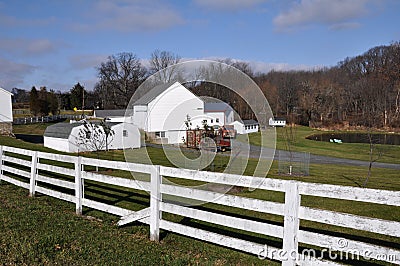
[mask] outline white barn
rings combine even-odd
[[[12,107],[12,93],[2,88],[0,88],[0,135],[11,135],[12,133],[12,124],[13,120]]]
[[[89,151],[88,147],[78,144],[79,142],[78,136],[80,130],[84,128],[84,124],[80,122],[74,123],[57,123],[46,128],[44,135],[44,146],[50,148],[60,151],[73,153]],[[141,134],[137,126],[130,123],[124,123],[120,122],[114,123],[109,122],[108,124],[114,132],[114,136],[108,146],[109,149],[139,148],[141,147]],[[103,146],[102,150],[105,150],[105,146]]]
[[[150,90],[133,104],[133,120],[135,124],[146,132],[148,137],[160,143],[174,144],[182,142],[182,137],[185,136],[185,122],[189,116],[192,123],[192,127],[202,126],[201,122],[204,118],[204,102],[198,97],[178,82],[171,84],[165,84],[157,86]]]
[[[234,128],[237,132],[237,134],[246,134],[251,133],[258,132],[259,128],[259,124],[257,121],[253,120],[245,120],[241,121],[235,121],[229,124],[235,127]]]

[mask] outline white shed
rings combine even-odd
[[[269,121],[269,125],[273,127],[285,127],[286,125],[286,120],[283,118],[270,118]]]
[[[50,148],[61,151],[74,153],[78,152],[91,151],[89,148],[83,145],[79,145],[79,140],[78,138],[80,130],[84,128],[84,124],[80,121],[75,123],[58,123],[47,127],[44,136],[44,146]],[[115,133],[112,139],[108,146],[109,149],[140,148],[141,146],[141,134],[137,126],[130,123],[107,123]],[[102,149],[105,150],[105,145],[102,145]]]
[[[257,121],[253,120],[245,120],[241,121],[235,121],[229,124],[235,127],[234,128],[237,132],[237,134],[246,134],[251,133],[258,132],[259,128],[259,125]]]
[[[12,109],[12,100],[11,98],[13,94],[10,92],[2,88],[0,88],[0,135],[8,135],[12,134],[12,124],[13,120]]]
[[[201,122],[204,118],[204,105],[203,101],[178,82],[171,84],[165,84],[157,86],[152,89],[135,102],[133,108],[133,122],[140,128],[147,132],[148,137],[163,143],[174,144],[182,142],[182,136],[185,136],[185,123],[188,115],[191,119],[193,128],[197,126],[202,127]]]

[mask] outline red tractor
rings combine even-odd
[[[230,126],[224,126],[220,127],[216,126],[214,127],[207,127],[206,129],[202,129],[186,130],[186,143],[188,148],[191,148],[220,151],[223,152],[231,149],[231,139],[236,137],[236,131]]]

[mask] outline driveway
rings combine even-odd
[[[347,165],[352,166],[363,166],[368,167],[370,162],[365,161],[334,157],[310,154],[310,163],[319,164]],[[282,150],[276,150],[274,154],[273,149],[252,145],[250,145],[249,157],[257,159],[260,158],[260,153],[262,150],[262,158],[267,159],[271,159],[274,155],[274,160],[279,161],[279,153],[281,156],[288,157],[290,152]],[[234,141],[233,145],[238,152],[234,156],[240,156],[247,157],[247,150],[246,145],[238,141]],[[393,169],[400,170],[400,164],[384,163],[378,162],[374,162],[372,167],[380,168]],[[300,157],[304,156],[304,153],[298,152],[292,152],[292,157]],[[163,145],[146,143],[146,147],[147,146],[158,148],[162,148]],[[180,149],[179,147],[171,145],[165,145],[165,149]],[[231,156],[231,152],[227,152],[218,154],[225,156]]]

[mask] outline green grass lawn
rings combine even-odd
[[[369,161],[369,144],[355,143],[340,143],[342,144],[310,140],[305,138],[308,136],[319,133],[327,133],[327,131],[322,131],[302,126],[296,126],[294,129],[295,134],[293,146],[292,145],[293,151],[306,152],[313,154],[343,158]],[[379,162],[394,163],[400,163],[400,145],[377,145],[377,147],[383,151],[383,156],[378,160]],[[277,127],[276,130],[276,148],[282,150],[287,150],[287,145],[285,139],[286,131],[288,128]],[[261,146],[261,135],[259,132],[249,134],[249,142],[254,145]],[[269,144],[265,142],[264,146],[268,146]]]
[[[102,213],[90,213],[96,217],[86,215],[81,217],[75,215],[72,204],[48,197],[40,196],[33,198],[27,197],[26,190],[3,183],[0,187],[0,260],[2,265],[168,265],[233,265],[264,264],[257,257],[177,235],[168,233],[164,234],[160,243],[153,243],[148,240],[149,230],[148,226],[140,224],[119,228],[115,225],[116,217]]]
[[[309,140],[305,137],[319,133],[325,133],[328,131],[322,131],[302,126],[294,126],[294,142],[292,147],[293,151],[306,152],[313,154],[343,158],[354,159],[358,160],[369,161],[369,144],[355,143],[341,143],[341,144],[326,142]],[[377,145],[378,149],[383,151],[383,155],[379,158],[378,162],[395,163],[400,163],[400,145]],[[47,126],[52,125],[48,123],[37,123],[39,124],[21,125],[13,125],[13,132],[19,134],[26,134],[43,135]],[[287,128],[278,127],[276,130],[276,148],[282,150],[287,150],[287,145],[285,140],[285,136]],[[250,144],[261,146],[261,134],[259,133],[252,133],[248,135]],[[246,142],[244,135],[239,135],[237,139]],[[270,146],[269,142],[262,144],[265,146]]]
[[[20,125],[13,125],[13,133],[16,134],[23,134],[40,135],[44,135],[44,133],[47,127],[50,125],[55,124],[53,123],[32,123],[34,124]]]
[[[267,263],[257,259],[257,257],[177,235],[172,233],[164,233],[160,244],[148,242],[148,225],[134,224],[121,228],[115,226],[118,217],[85,208],[83,214],[95,217],[95,220],[81,219],[74,215],[74,205],[44,196],[40,196],[33,199],[26,197],[27,191],[7,184],[0,186],[0,201],[4,207],[0,209],[0,230],[5,233],[0,235],[0,244],[2,248],[0,259],[4,264],[29,264],[93,264],[175,264],[242,265]],[[278,175],[277,163],[274,162],[268,175],[270,178],[290,179],[308,182],[353,186],[359,186],[368,172],[365,167],[310,164],[310,176],[298,177]],[[400,214],[397,207],[383,206],[376,204],[302,196],[302,205],[312,207],[389,220],[400,222]],[[89,198],[134,210],[138,210],[148,206],[148,193],[87,181],[85,185],[85,195]],[[301,227],[308,230],[346,237],[396,248],[400,247],[399,239],[382,235],[305,221],[301,221]],[[163,219],[186,224],[195,227],[275,246],[281,245],[281,241],[267,236],[262,236],[212,225],[208,223],[163,213]],[[208,203],[198,208],[227,214],[238,217],[244,217],[270,223],[282,224],[282,217]],[[397,170],[373,168],[373,173],[367,188],[400,190],[400,177]],[[144,159],[148,153],[153,164],[172,166],[161,149],[149,147],[129,151],[131,160],[140,163],[151,163]],[[241,189],[231,193],[242,196],[279,202],[283,202],[283,193],[269,191]],[[0,144],[28,149],[55,152],[41,145],[31,144],[8,137],[0,137]],[[107,152],[85,153],[81,155],[96,158],[125,161],[124,152],[119,150]],[[229,158],[223,156],[217,156],[214,162],[214,170],[222,172]],[[130,172],[122,171],[105,171],[106,174],[128,178],[133,178]],[[258,161],[251,158],[247,165],[245,174],[252,175]],[[190,186],[196,185],[196,182],[174,178],[173,182]],[[297,134],[307,135],[310,130],[302,129]]]
[[[278,166],[277,162],[273,162],[267,177],[283,179],[291,179],[308,182],[353,186],[359,186],[367,175],[368,167],[360,167],[340,165],[310,164],[310,175],[305,177],[283,176],[278,174]],[[129,157],[128,161],[138,163],[159,165],[175,167],[174,164],[169,161],[162,149],[150,147],[128,150]],[[372,176],[366,187],[371,188],[393,190],[400,190],[400,178],[398,170],[386,169],[376,167],[372,169]],[[0,136],[0,145],[15,147],[46,152],[62,154],[68,154],[44,147],[42,145],[29,143],[9,137]],[[101,151],[95,153],[91,152],[82,153],[79,155],[83,156],[108,160],[125,161],[125,153],[121,150],[114,150],[112,151]],[[224,171],[230,157],[217,155],[214,161],[213,167],[207,167],[206,170],[220,172]],[[258,161],[254,159],[250,159],[247,161],[241,161],[240,163],[247,163],[244,174],[249,175],[253,175],[256,166]],[[193,157],[196,151],[185,151],[185,155]]]

